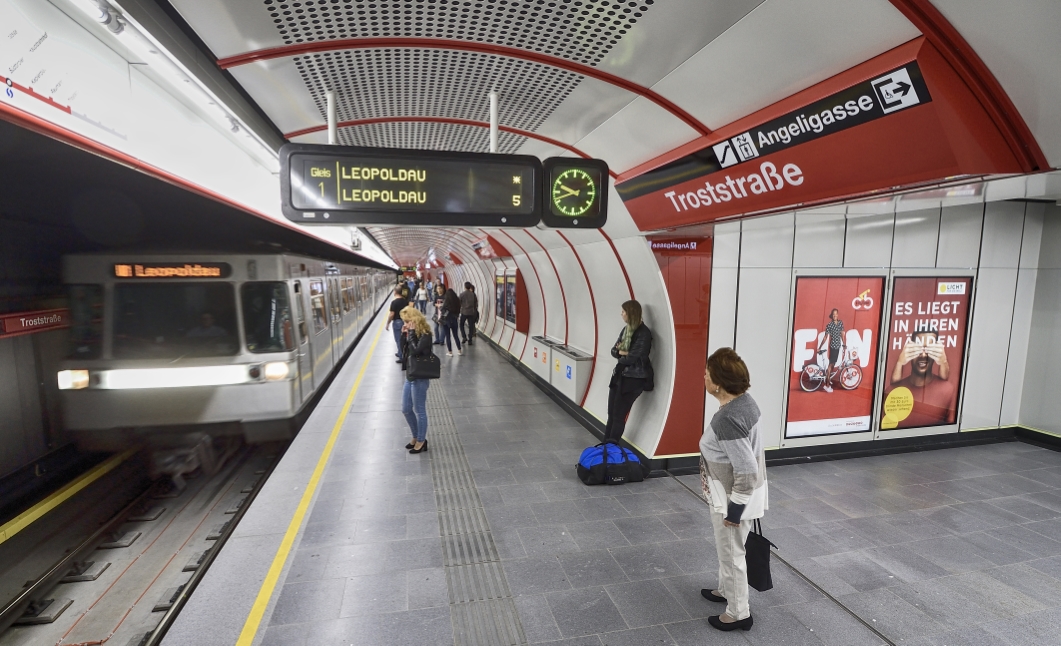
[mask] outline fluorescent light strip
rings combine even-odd
[[[258,381],[250,377],[247,365],[227,365],[223,366],[213,366],[168,368],[116,369],[98,372],[99,380],[97,388],[110,390],[191,387],[205,387],[248,383]]]

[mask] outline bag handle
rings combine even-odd
[[[753,532],[759,536],[775,549],[778,549],[778,547],[768,539],[766,539],[762,532],[761,523],[760,518],[754,519]]]

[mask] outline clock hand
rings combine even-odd
[[[560,197],[565,197],[569,195],[575,196],[579,196],[581,190],[574,190],[565,185],[560,184],[560,188],[566,193]]]

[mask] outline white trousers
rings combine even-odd
[[[718,589],[727,602],[726,614],[732,619],[741,620],[750,616],[749,591],[745,553],[745,542],[753,526],[754,520],[743,520],[738,527],[729,527],[724,525],[724,515],[711,510],[711,516],[719,565]]]

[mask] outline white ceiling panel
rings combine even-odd
[[[237,81],[257,103],[282,133],[286,133],[321,125],[324,121],[311,95],[307,90],[300,74],[291,58],[283,58],[258,62],[233,68],[229,70]]]
[[[621,173],[698,137],[699,133],[673,115],[647,99],[638,97],[575,145],[593,157],[604,159],[612,170]]]
[[[636,99],[637,95],[616,86],[589,78],[584,78],[581,82],[536,130],[540,134],[569,143],[573,143],[581,139],[594,130],[624,107]],[[501,122],[505,124],[505,116],[501,113]]]
[[[1061,3],[1056,0],[1030,0],[1002,3],[985,0],[934,0],[934,4],[969,43],[992,72],[1018,109],[1053,167],[1061,167],[1061,76],[1057,68],[1061,59],[1061,38],[1058,33],[1061,23]]]
[[[614,48],[596,67],[647,87],[653,85],[737,22],[764,0],[667,0],[657,3],[635,23]]]
[[[551,157],[570,156],[571,154],[567,150],[536,139],[524,138],[522,146],[516,152],[516,154],[537,156],[540,159],[545,159]]]
[[[285,44],[262,0],[169,0],[172,5],[219,59],[251,51],[279,46]]]
[[[710,128],[716,129],[852,67],[918,36],[920,32],[886,0],[767,0],[652,88],[691,113]]]

